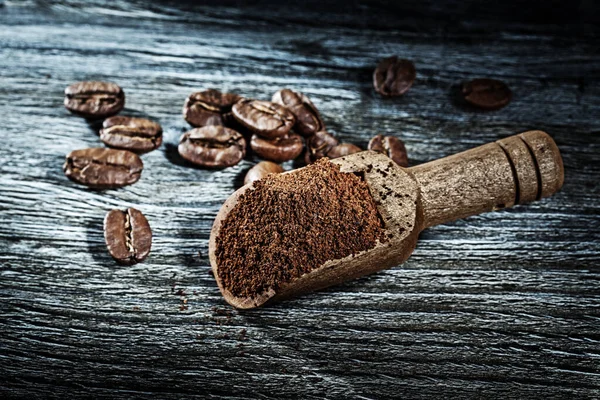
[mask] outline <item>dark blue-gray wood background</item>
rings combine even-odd
[[[144,397],[165,398],[287,398],[310,399],[335,398],[600,398],[600,13],[593,1],[480,3],[474,1],[342,2],[223,2],[219,4],[185,2],[17,1],[0,0],[0,398]],[[189,168],[176,154],[177,137],[188,128],[180,113],[185,97],[193,91],[212,87],[264,100],[285,86],[307,93],[321,111],[329,129],[342,139],[365,147],[371,135],[382,133],[404,139],[413,165],[530,129],[542,129],[554,136],[564,156],[566,175],[562,192],[535,204],[478,216],[425,231],[412,258],[402,266],[337,287],[250,312],[239,312],[225,304],[209,271],[207,244],[211,224],[222,202],[239,186],[254,158],[221,172]],[[75,149],[100,145],[96,125],[68,114],[62,105],[64,88],[75,80],[112,80],[124,88],[128,100],[123,114],[149,116],[164,125],[165,145],[142,157],[146,167],[140,182],[124,189],[95,192],[69,182],[60,171],[65,155]],[[147,215],[154,232],[153,250],[146,262],[132,267],[117,267],[106,252],[101,223],[108,209],[135,206]],[[459,103],[454,93],[460,82],[478,76],[505,80],[515,92],[512,104],[497,112],[478,112]],[[383,99],[372,90],[371,74],[379,58],[394,54],[414,60],[418,73],[414,86],[403,98]]]

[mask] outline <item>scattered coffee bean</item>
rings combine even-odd
[[[295,159],[297,157],[302,153],[304,145],[301,136],[293,133],[288,133],[286,135],[272,139],[266,139],[254,134],[251,139],[251,148],[257,155],[267,160],[278,162],[282,162]]]
[[[179,154],[185,159],[192,163],[203,167],[214,168],[222,168],[232,166],[238,163],[245,156],[246,142],[242,135],[236,131],[222,126],[207,126],[199,128],[195,128],[185,133],[181,136],[178,148]]]
[[[325,131],[319,131],[312,136],[307,139],[307,143],[305,155],[305,160],[306,164],[310,164],[327,155],[327,154],[331,149],[339,144],[339,141],[327,132]]]
[[[270,161],[261,161],[250,169],[247,173],[244,179],[244,183],[245,185],[265,177],[269,174],[274,173],[276,174],[284,172],[284,169],[278,164],[274,163]]]
[[[238,95],[233,93],[221,93],[219,90],[209,89],[204,91],[192,93],[186,100],[183,109],[183,115],[185,120],[191,125],[195,127],[199,127],[211,125],[228,125],[228,120],[232,119],[231,112],[232,106],[242,98]]]
[[[72,84],[65,89],[65,93],[64,106],[71,112],[86,118],[93,119],[99,119],[108,117],[116,114],[123,109],[125,102],[125,96],[123,91],[118,85],[109,82],[87,81],[83,81]]]
[[[346,156],[352,154],[362,151],[362,149],[357,146],[353,144],[347,143],[342,143],[330,149],[326,156],[333,159]]]
[[[115,209],[108,212],[104,220],[104,235],[106,244],[109,252],[116,262],[123,265],[132,265],[142,261],[146,258],[151,249],[152,239],[152,233],[147,220],[141,212],[133,208],[129,208],[125,211]]]
[[[236,120],[254,133],[266,138],[274,138],[283,136],[290,131],[295,122],[295,118],[291,111],[281,105],[270,102],[257,100],[248,100],[238,101],[232,108],[233,115]]]
[[[301,93],[293,91],[289,89],[282,89],[274,94],[272,100],[275,103],[285,106],[293,113],[296,118],[296,122],[294,126],[294,131],[306,137],[310,136],[319,131],[324,129],[324,124],[317,109],[307,96]]]
[[[66,156],[66,161],[63,166],[63,171],[68,178],[78,183],[92,188],[101,189],[117,188],[132,184],[138,181],[142,172],[143,164],[138,155],[129,151],[103,148],[89,148],[87,149],[77,150],[73,151]]]
[[[130,150],[136,152],[147,152],[158,148],[162,142],[162,130],[161,125],[148,119],[122,116],[114,116],[106,119],[103,123],[103,129],[100,130],[100,138],[107,146],[122,149]]]
[[[466,102],[472,105],[483,109],[492,110],[500,109],[508,104],[512,97],[511,89],[502,81],[491,79],[481,78],[470,81],[462,85],[462,94]]]
[[[374,71],[373,77],[374,89],[383,96],[399,96],[404,94],[412,85],[416,77],[416,73],[414,65],[410,60],[400,59],[396,56],[382,59]]]
[[[369,141],[368,149],[387,155],[390,158],[397,164],[403,167],[408,167],[409,163],[408,164],[407,152],[404,143],[398,138],[391,136],[376,135]]]

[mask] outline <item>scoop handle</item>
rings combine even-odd
[[[564,179],[564,169],[560,152],[553,139],[543,131],[528,131],[460,153],[417,166],[409,169],[420,185],[421,202],[424,218],[422,229],[469,216],[500,209],[537,200],[551,195],[562,187]]]

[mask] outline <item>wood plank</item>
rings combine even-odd
[[[0,2],[0,138],[0,377],[1,397],[74,397],[249,398],[390,398],[400,396],[414,398],[600,398],[600,204],[600,65],[598,15],[587,3],[576,10],[561,5],[544,25],[529,11],[515,17],[498,5],[481,11],[482,19],[464,19],[474,1],[458,7],[412,1],[389,9],[385,2],[369,3],[351,13],[312,1],[313,11],[266,6],[263,0],[244,8],[232,3],[221,6],[93,0],[89,2]],[[235,311],[225,304],[211,275],[207,254],[209,230],[221,203],[242,183],[244,172],[258,160],[250,158],[230,169],[209,171],[188,167],[175,152],[178,138],[188,127],[180,113],[189,92],[210,87],[235,91],[246,96],[268,99],[278,89],[288,86],[307,93],[321,111],[328,127],[341,139],[366,147],[370,137],[378,133],[396,135],[404,139],[414,165],[529,129],[542,129],[554,136],[564,156],[566,176],[563,190],[551,199],[499,212],[477,216],[424,231],[414,255],[402,266],[333,288],[252,312]],[[69,182],[60,171],[64,156],[73,149],[100,145],[95,126],[71,115],[62,106],[64,86],[82,79],[109,79],[123,86],[127,96],[126,113],[157,119],[166,131],[163,148],[143,156],[145,169],[138,184],[120,190],[92,191]],[[135,206],[147,216],[154,233],[153,252],[144,263],[131,267],[117,267],[105,250],[101,222],[108,209]],[[498,112],[478,112],[461,106],[455,99],[456,84],[479,75],[504,79],[514,91],[514,102]],[[395,53],[415,61],[418,81],[403,99],[381,99],[371,88],[371,73],[379,58]]]

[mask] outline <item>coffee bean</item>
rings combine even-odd
[[[183,109],[183,115],[185,120],[191,125],[195,127],[199,127],[213,125],[228,125],[228,120],[232,118],[231,113],[232,106],[242,98],[238,95],[233,93],[221,93],[219,90],[209,89],[204,91],[192,93],[186,100]]]
[[[257,100],[248,100],[238,101],[232,108],[233,115],[237,121],[254,133],[269,139],[283,136],[290,131],[295,122],[295,118],[291,111],[281,105],[270,102]]]
[[[142,261],[146,258],[151,249],[152,239],[152,233],[147,220],[141,212],[133,208],[129,208],[125,211],[115,209],[108,212],[104,220],[104,235],[106,244],[109,252],[116,262],[123,265],[132,265]]]
[[[325,131],[319,131],[312,136],[307,139],[307,148],[305,154],[305,160],[306,164],[310,164],[321,158],[326,156],[331,149],[339,144],[338,140],[331,135]]]
[[[147,152],[158,148],[162,142],[162,129],[160,124],[147,119],[123,116],[114,116],[107,119],[103,122],[103,129],[100,130],[100,138],[107,146],[117,148],[129,150],[136,152]]]
[[[355,145],[348,143],[342,143],[330,149],[327,153],[327,157],[332,159],[342,157],[362,151],[362,149]]]
[[[142,172],[143,164],[138,155],[129,151],[103,148],[89,148],[87,149],[77,150],[73,151],[66,156],[66,161],[63,166],[63,171],[68,178],[78,183],[92,188],[101,189],[117,188],[132,184],[138,181]]]
[[[319,131],[324,129],[324,124],[317,109],[307,96],[301,93],[293,91],[289,89],[282,89],[274,94],[272,100],[275,103],[285,106],[293,113],[296,118],[296,122],[294,126],[294,131],[306,137],[310,136]]]
[[[244,183],[245,185],[255,181],[263,178],[269,174],[274,173],[281,173],[285,170],[278,164],[274,163],[270,161],[261,161],[250,169],[247,173],[244,179]]]
[[[107,82],[89,81],[83,81],[72,84],[65,89],[65,93],[64,106],[71,112],[86,118],[93,119],[99,119],[108,117],[116,114],[123,109],[125,102],[125,96],[123,90],[116,84]]]
[[[404,143],[398,138],[391,136],[376,135],[369,141],[368,149],[387,155],[390,158],[397,164],[403,167],[408,167],[409,163],[408,164],[407,152]]]
[[[465,101],[472,105],[483,109],[494,110],[499,109],[507,105],[510,101],[512,97],[511,89],[502,81],[491,79],[481,78],[470,81],[462,85],[462,94]]]
[[[286,135],[272,139],[266,139],[254,134],[251,139],[251,148],[257,155],[267,160],[278,162],[282,162],[295,159],[297,157],[301,154],[304,146],[301,136],[293,133],[288,133]]]
[[[232,166],[238,163],[245,156],[246,142],[242,135],[236,131],[222,126],[207,126],[199,128],[195,128],[185,133],[181,136],[178,148],[179,154],[185,159],[192,163],[203,167],[214,168],[222,168]]]
[[[416,77],[416,73],[414,65],[410,60],[400,59],[396,56],[393,56],[380,61],[373,74],[373,81],[375,90],[383,96],[399,96],[404,94],[412,85]]]

